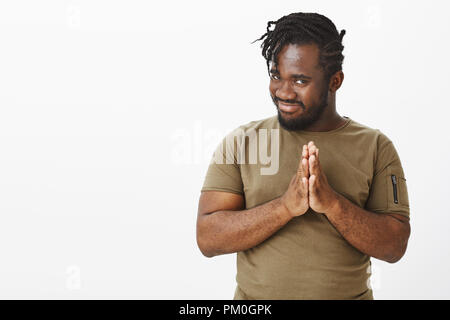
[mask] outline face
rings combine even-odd
[[[327,105],[328,93],[328,82],[325,81],[323,71],[319,63],[319,50],[316,44],[295,45],[293,44],[287,44],[280,52],[278,56],[278,65],[272,64],[270,67],[270,94],[278,112],[278,119],[281,126],[287,130],[303,130],[318,120],[321,116]]]

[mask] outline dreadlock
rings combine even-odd
[[[276,21],[269,21],[267,25],[267,32],[258,39],[254,40],[252,43],[264,39],[261,45],[263,56],[266,60],[268,70],[269,72],[269,65],[271,61],[278,63],[278,54],[286,44],[309,44],[314,43],[318,45],[319,49],[319,65],[323,68],[327,81],[336,72],[342,69],[342,64],[344,57],[342,53],[343,49],[342,40],[345,34],[345,30],[338,32],[333,22],[328,18],[322,15],[315,13],[307,13],[297,12],[282,17]],[[270,31],[271,25],[275,25],[274,29]]]

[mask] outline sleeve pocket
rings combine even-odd
[[[370,189],[370,193],[364,209],[374,212],[382,213],[387,212],[398,213],[403,215],[409,217],[409,202],[406,181],[401,167],[394,166],[388,167],[381,173],[374,177]]]
[[[406,216],[409,216],[409,203],[407,187],[405,178],[402,170],[395,170],[395,168],[388,168],[388,173],[386,177],[387,183],[387,211],[400,213]]]
[[[399,177],[398,182],[399,192],[398,190],[399,198],[399,204],[405,206],[409,207],[409,201],[407,188],[406,179],[403,177]]]

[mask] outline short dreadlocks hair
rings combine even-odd
[[[319,48],[319,65],[323,68],[325,75],[325,79],[329,80],[334,73],[341,70],[344,57],[342,53],[343,49],[342,40],[345,33],[345,29],[338,32],[333,22],[328,18],[322,15],[315,13],[307,13],[297,12],[282,17],[276,21],[269,21],[267,25],[267,32],[258,39],[255,40],[251,43],[264,39],[261,45],[263,57],[266,59],[268,71],[270,67],[270,61],[278,63],[278,54],[286,44],[295,44],[299,45],[306,44],[317,44]],[[275,25],[274,29],[270,31],[271,25]]]

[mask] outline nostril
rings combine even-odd
[[[296,93],[293,91],[282,90],[278,90],[276,93],[276,94],[280,101],[285,101],[287,102],[285,103],[290,103],[286,101],[294,101],[295,101],[296,97]],[[294,103],[296,102],[292,102]]]
[[[277,95],[283,97],[283,100],[294,100],[295,98],[295,93],[290,86],[289,83],[285,83],[280,86],[277,91]]]

